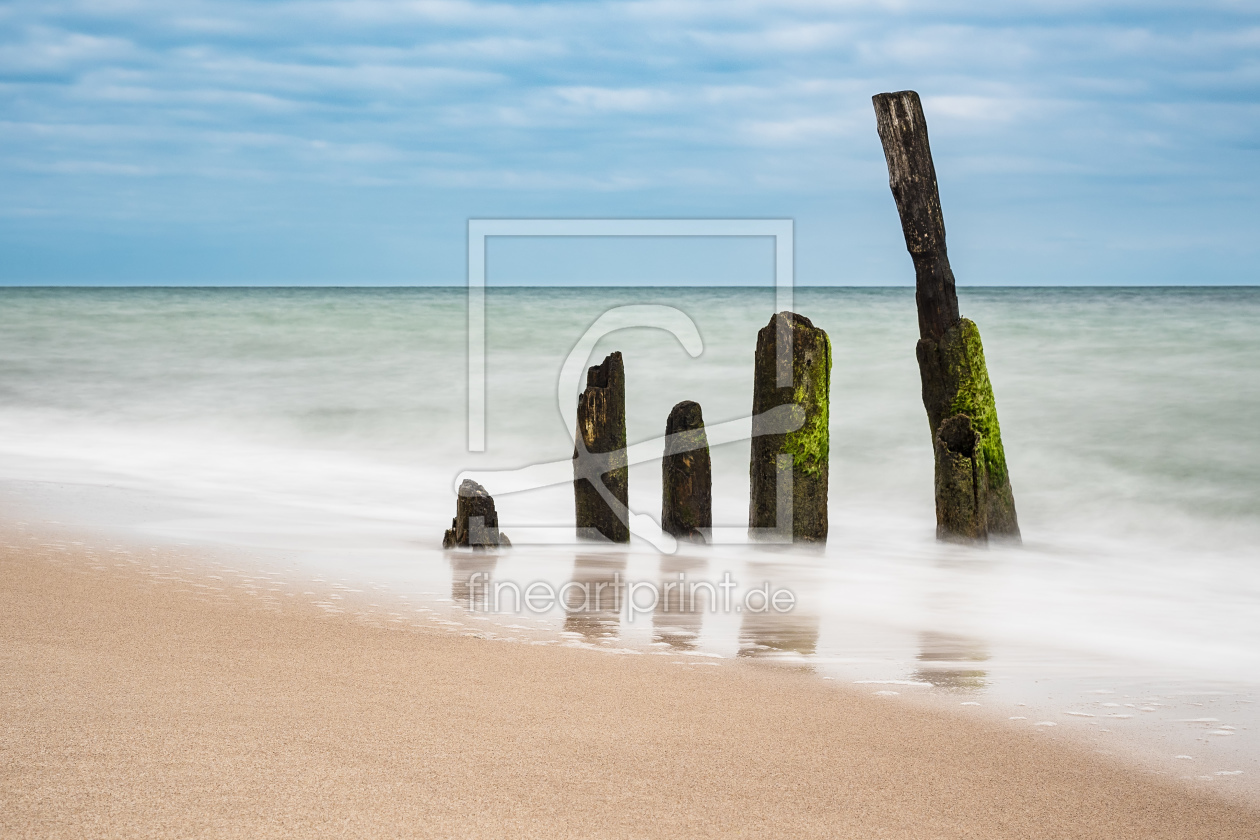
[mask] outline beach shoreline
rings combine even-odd
[[[476,638],[474,633],[346,611],[329,612],[277,585],[240,588],[167,551],[52,538],[37,530],[5,527],[0,551],[4,677],[0,833],[6,836],[305,836],[338,832],[359,836],[718,836],[1251,837],[1260,824],[1256,808],[1089,751],[1080,745],[822,682],[810,674],[733,662],[680,666],[669,657],[603,655],[587,650]]]

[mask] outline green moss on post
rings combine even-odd
[[[990,534],[1018,539],[1019,531],[997,416],[978,330],[974,323],[960,317],[955,280],[948,258],[945,230],[924,112],[918,93],[906,90],[873,96],[878,131],[888,167],[890,188],[900,216],[906,247],[914,262],[920,338],[918,352],[923,391],[936,457],[936,476],[938,536],[944,539],[986,540]],[[966,424],[941,425],[955,418],[966,418]]]
[[[986,541],[988,535],[986,509],[988,492],[983,457],[977,457],[980,438],[967,414],[958,414],[943,422],[934,437],[935,475],[934,482],[939,539],[969,542]]]
[[[982,524],[979,534],[1018,538],[1019,530],[992,387],[989,379],[979,329],[969,319],[960,319],[957,325],[946,331],[940,341],[922,339],[917,348],[923,387],[923,397],[934,439],[934,449],[937,453],[937,479],[939,492],[942,471],[955,470],[943,464],[940,440],[943,426],[954,417],[965,416],[976,436],[972,458],[976,474],[984,476],[983,486],[977,488],[977,498],[974,509]],[[938,531],[954,533],[945,523],[961,521],[959,517],[951,514],[942,519],[938,492]],[[961,532],[971,534],[977,530],[968,526]]]
[[[786,434],[782,451],[794,455],[794,467],[807,476],[816,477],[825,474],[829,460],[829,381],[832,362],[832,350],[829,337],[823,330],[815,330],[820,334],[825,358],[822,364],[806,365],[799,375],[803,381],[794,388],[792,401],[798,406],[810,406],[813,410],[807,410],[804,423],[800,429]]]
[[[795,432],[754,436],[751,447],[749,527],[757,532],[778,528],[779,456],[791,455],[791,536],[794,542],[825,542],[828,531],[829,400],[832,351],[828,335],[803,316],[784,311],[772,317],[769,324],[759,331],[755,357],[753,413],[755,417],[782,405],[796,405],[803,413],[803,423]],[[778,368],[781,354],[783,363],[791,365],[792,381],[784,387],[779,387]],[[778,347],[780,333],[790,339],[790,359],[788,346]]]
[[[1007,478],[1006,464],[993,392],[989,378],[979,331],[973,321],[960,319],[957,338],[946,352],[955,359],[957,390],[948,410],[951,415],[967,414],[980,438],[979,446],[991,481],[1005,482]]]

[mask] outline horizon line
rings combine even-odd
[[[365,284],[308,284],[296,283],[274,284],[230,283],[189,284],[127,283],[0,283],[0,290],[65,289],[161,289],[184,290],[229,289],[239,290],[264,289],[381,290],[388,289],[444,289],[467,290],[467,283]],[[1260,282],[1239,283],[1173,284],[1169,283],[1125,284],[956,284],[959,289],[1205,289],[1260,288]],[[577,289],[744,289],[774,291],[774,286],[758,284],[521,284],[497,285],[490,283],[483,288],[500,290]],[[794,289],[915,289],[914,283],[884,284],[838,284],[796,283]]]

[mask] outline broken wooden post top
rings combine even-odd
[[[465,498],[480,497],[489,497],[488,493],[482,485],[470,479],[464,479],[458,490],[458,495]]]
[[[890,187],[899,213],[907,248],[914,261],[916,270],[916,299],[918,304],[921,337],[937,339],[958,321],[959,315],[954,279],[947,257],[945,230],[925,117],[918,94],[913,91],[875,94],[873,101],[877,119],[877,128],[888,166]]]
[[[667,419],[667,427],[666,432],[667,436],[690,430],[703,429],[704,425],[701,406],[693,401],[683,401],[676,404],[671,411]],[[667,441],[667,453],[671,442]]]
[[[911,254],[930,252],[945,246],[945,233],[934,166],[929,143],[926,121],[918,94],[914,90],[874,95],[873,101],[877,118],[877,130],[883,146],[889,173],[889,182],[900,213],[907,248]]]
[[[624,380],[624,371],[622,355],[620,351],[615,351],[609,354],[601,364],[588,368],[587,388],[608,388],[614,379],[618,377]]]
[[[498,521],[494,500],[481,484],[466,478],[458,488],[457,509],[451,528],[446,531],[443,538],[443,548],[470,547],[476,549],[484,549],[488,547],[510,547],[510,541],[498,529]]]

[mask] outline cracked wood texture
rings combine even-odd
[[[954,276],[948,260],[942,210],[922,103],[916,91],[903,91],[873,96],[878,131],[889,170],[889,182],[916,274],[916,300],[920,337],[916,351],[921,377],[922,393],[933,441],[937,527],[939,539],[984,542],[992,536],[1018,540],[1020,535],[995,405],[978,329],[974,323],[960,317]]]
[[[603,539],[616,543],[629,543],[628,512],[628,471],[626,447],[625,384],[623,360],[620,352],[613,352],[599,365],[588,369],[587,387],[577,402],[577,436],[574,454],[574,490],[577,533],[581,537]]]

